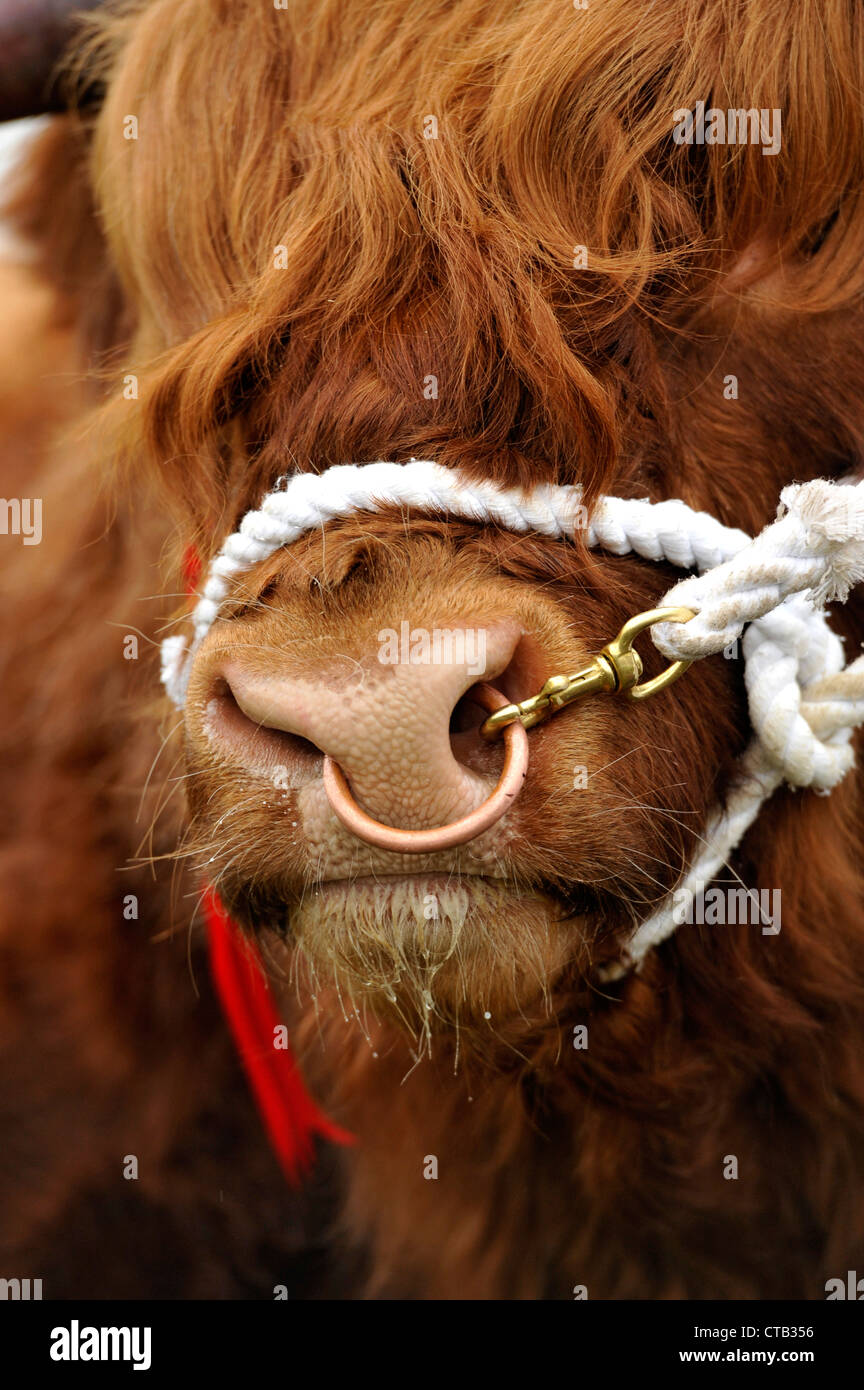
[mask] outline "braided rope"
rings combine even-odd
[[[688,624],[660,624],[651,630],[658,649],[671,660],[693,660],[720,652],[744,634],[745,681],[754,736],[725,807],[710,818],[701,850],[683,879],[683,887],[710,881],[738,844],[764,802],[782,782],[829,791],[852,767],[851,732],[864,721],[864,657],[844,669],[843,645],[829,627],[820,605],[834,599],[845,600],[851,587],[864,579],[864,484],[836,484],[820,480],[783,489],[779,518],[755,539],[676,499],[659,502],[602,497],[588,519],[579,487],[542,484],[528,492],[463,480],[456,472],[428,460],[336,466],[319,475],[297,474],[276,487],[225,542],[213,562],[192,618],[192,640],[177,634],[162,643],[162,680],[171,699],[182,709],[193,658],[228,596],[233,578],[302,536],[332,520],[394,506],[564,539],[585,526],[588,545],[698,571],[671,588],[658,606],[686,606],[697,614]],[[630,938],[623,963],[606,970],[607,979],[639,966],[646,953],[677,927],[669,898]]]
[[[702,847],[676,890],[676,895],[684,891],[695,897],[716,877],[755,820],[763,804],[784,781],[784,773],[768,751],[755,737],[739,762],[738,776],[723,810],[715,810],[706,827]],[[801,716],[820,738],[841,737],[838,779],[853,766],[854,758],[848,740],[852,727],[864,724],[864,656],[845,669],[808,687],[806,700],[801,705]],[[613,981],[640,967],[648,952],[668,938],[681,925],[672,898],[667,898],[658,910],[638,927],[627,943],[621,960],[599,970],[602,981]]]

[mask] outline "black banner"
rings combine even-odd
[[[31,1371],[59,1382],[98,1378],[101,1372],[156,1377],[189,1369],[223,1376],[272,1374],[314,1382],[316,1361],[328,1384],[341,1367],[355,1376],[364,1364],[378,1376],[386,1361],[391,1375],[415,1376],[417,1367],[405,1362],[404,1352],[415,1340],[427,1378],[439,1353],[444,1374],[452,1374],[456,1350],[461,1369],[475,1363],[487,1373],[502,1358],[506,1370],[519,1374],[509,1359],[521,1350],[515,1337],[525,1333],[553,1335],[556,1340],[548,1352],[535,1340],[521,1348],[534,1362],[563,1357],[573,1373],[600,1365],[618,1371],[664,1371],[673,1366],[727,1365],[806,1366],[823,1376],[848,1367],[860,1347],[864,1318],[846,1299],[819,1303],[657,1303],[645,1302],[528,1304],[406,1303],[262,1303],[24,1302],[0,1303],[0,1329],[5,1364],[20,1366],[18,1380]]]

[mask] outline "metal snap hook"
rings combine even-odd
[[[502,706],[484,721],[480,731],[485,739],[492,740],[516,721],[529,730],[570,704],[589,695],[603,692],[623,695],[632,700],[642,700],[666,688],[679,678],[693,662],[687,660],[676,660],[652,680],[639,684],[643,669],[641,658],[633,648],[634,639],[647,628],[661,622],[687,622],[695,616],[691,609],[683,607],[665,607],[640,613],[627,621],[616,636],[581,670],[570,675],[555,675],[549,678],[538,693],[519,703]]]

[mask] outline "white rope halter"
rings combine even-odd
[[[192,617],[193,639],[173,635],[162,643],[162,681],[173,702],[182,709],[193,658],[229,593],[231,579],[307,533],[334,519],[396,506],[565,539],[587,523],[587,543],[621,555],[629,553],[700,572],[676,584],[656,605],[689,607],[697,615],[686,624],[659,624],[651,630],[656,645],[669,660],[692,660],[721,652],[744,634],[742,646],[753,740],[743,756],[725,808],[715,809],[706,828],[702,847],[676,891],[702,892],[737,846],[764,802],[781,783],[830,791],[854,765],[851,731],[864,722],[864,655],[845,667],[841,640],[830,630],[821,604],[845,600],[851,587],[864,579],[864,484],[837,484],[820,480],[782,490],[778,519],[754,539],[677,500],[659,502],[602,497],[588,519],[578,486],[539,485],[528,492],[466,481],[454,471],[431,461],[334,466],[319,475],[299,474],[282,481],[226,540],[213,563]],[[619,978],[679,926],[671,894],[629,939],[622,962],[605,970],[604,979]]]

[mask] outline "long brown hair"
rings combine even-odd
[[[579,10],[555,0],[531,0],[491,11],[487,0],[395,0],[368,8],[301,0],[284,10],[246,0],[149,0],[98,16],[89,57],[110,80],[92,155],[92,177],[116,272],[141,317],[127,359],[140,377],[140,409],[120,411],[123,452],[137,466],[149,458],[196,521],[245,502],[280,472],[364,458],[426,456],[505,480],[581,481],[592,496],[627,472],[650,486],[669,465],[651,456],[674,441],[672,362],[718,327],[699,316],[713,303],[723,334],[771,343],[787,316],[839,312],[854,304],[862,289],[862,110],[856,82],[864,64],[864,18],[855,3],[801,7],[782,25],[768,0],[680,0],[649,6],[614,0]],[[779,110],[783,149],[767,156],[759,143],[680,146],[672,139],[673,115],[702,101],[709,107]],[[126,139],[128,116],[137,120],[137,139]]]

